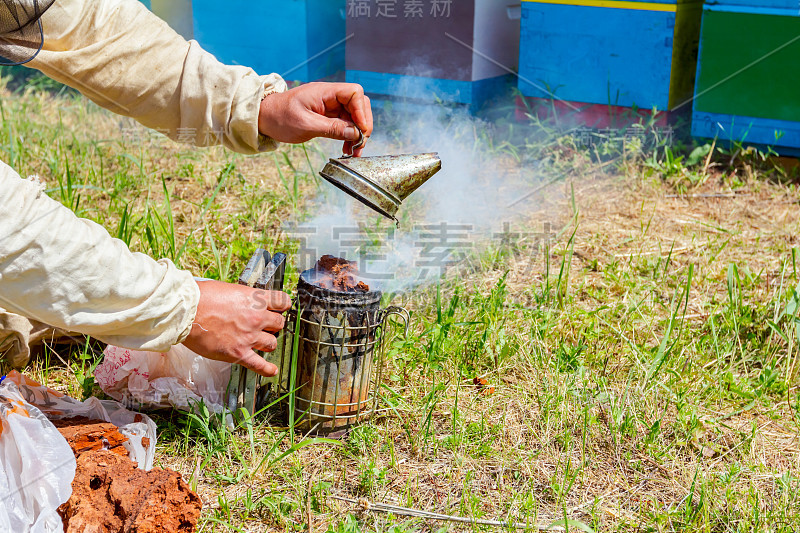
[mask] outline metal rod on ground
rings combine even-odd
[[[690,194],[686,195],[674,194],[668,194],[664,196],[667,198],[677,198],[681,199],[694,198],[737,198],[746,196],[750,196],[750,193],[739,193],[734,192],[730,193],[712,193]]]
[[[555,183],[563,178],[563,176],[559,176],[555,178],[534,188],[534,189],[526,193],[521,197],[515,200],[505,207],[510,208],[526,200],[538,192],[552,184]]]
[[[550,527],[539,524],[528,524],[517,522],[507,522],[496,520],[491,520],[477,519],[443,514],[410,508],[381,503],[374,503],[367,500],[360,500],[334,495],[330,495],[334,499],[359,505],[363,510],[390,513],[407,516],[471,524],[511,528],[518,529],[535,529],[545,531],[565,531],[564,527],[555,525]]]

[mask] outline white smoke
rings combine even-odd
[[[472,116],[464,109],[454,109],[439,105],[394,104],[376,115],[375,133],[366,148],[364,156],[427,152],[439,152],[443,168],[403,203],[398,214],[399,226],[375,213],[337,189],[323,182],[321,193],[313,200],[310,212],[315,214],[309,221],[293,221],[285,228],[288,236],[299,240],[298,269],[311,268],[320,255],[329,254],[358,261],[361,275],[371,287],[398,294],[416,285],[437,281],[447,268],[470,251],[485,245],[488,240],[499,235],[520,217],[515,209],[525,208],[525,204],[513,204],[531,190],[535,172],[522,166],[507,154],[492,148],[490,125]],[[321,146],[333,157],[340,157],[340,143],[324,142]],[[377,117],[385,117],[392,123],[388,133]]]

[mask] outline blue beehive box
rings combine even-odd
[[[693,102],[692,132],[695,137],[716,138],[723,142],[741,142],[762,147],[767,146],[787,155],[800,155],[800,75],[797,68],[797,59],[800,55],[800,4],[795,0],[709,0],[704,10],[695,98]]]
[[[702,6],[702,1],[665,0],[635,1],[592,0],[524,0],[522,6],[519,89],[524,96],[574,102],[666,111],[690,100],[692,95]]]
[[[512,85],[518,57],[519,21],[509,14],[509,0],[349,0],[347,14],[347,47],[346,51],[347,81],[360,84],[372,95],[402,98],[424,103],[438,100],[477,107],[508,90]]]
[[[230,0],[226,2],[207,0],[192,0],[192,35],[203,47],[225,63],[249,66],[260,73],[278,72],[288,81],[334,80],[343,78],[345,62],[345,0],[300,0],[262,1]]]

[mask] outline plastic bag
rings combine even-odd
[[[71,448],[55,427],[41,411],[27,402],[14,380],[5,377],[0,384],[0,531],[20,533],[40,533],[63,532],[63,523],[56,509],[71,496],[71,485],[76,469],[76,462]]]
[[[153,465],[156,441],[156,425],[148,416],[128,410],[119,402],[92,397],[82,402],[46,387],[16,371],[11,371],[4,380],[14,383],[26,402],[35,406],[49,419],[61,419],[79,416],[106,421],[116,425],[121,433],[128,439],[123,445],[129,453],[131,460],[135,461],[140,469],[150,470]]]
[[[225,398],[232,364],[204,358],[182,345],[173,346],[168,353],[137,351],[108,345],[106,349],[104,361],[95,368],[95,380],[105,393],[126,405],[138,408],[175,408],[190,412],[202,401],[210,412],[217,414],[226,413]]]

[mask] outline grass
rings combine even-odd
[[[163,413],[154,415],[160,429],[156,464],[180,470],[205,501],[202,531],[433,531],[502,529],[372,511],[370,501],[470,518],[567,527],[574,531],[796,531],[800,526],[798,343],[798,226],[797,173],[789,162],[737,145],[626,147],[609,140],[601,146],[583,147],[572,137],[539,125],[528,141],[520,141],[520,124],[499,122],[495,132],[476,132],[476,146],[523,170],[535,161],[543,183],[523,206],[512,233],[482,246],[448,271],[438,283],[420,287],[400,298],[413,316],[408,337],[393,330],[380,392],[380,416],[352,430],[340,443],[302,438],[257,417],[241,417],[233,433],[206,414]],[[297,250],[281,233],[281,222],[309,207],[307,200],[320,186],[313,174],[325,159],[316,147],[284,147],[276,154],[245,158],[219,149],[195,150],[152,136],[130,121],[105,113],[74,94],[34,83],[34,88],[3,92],[0,156],[23,175],[40,174],[54,198],[103,225],[137,251],[170,258],[199,275],[231,281],[258,243],[272,249]],[[100,348],[90,342],[70,353],[49,353],[27,370],[50,385],[78,397],[97,392],[90,374]],[[141,139],[126,139],[120,128]]]

